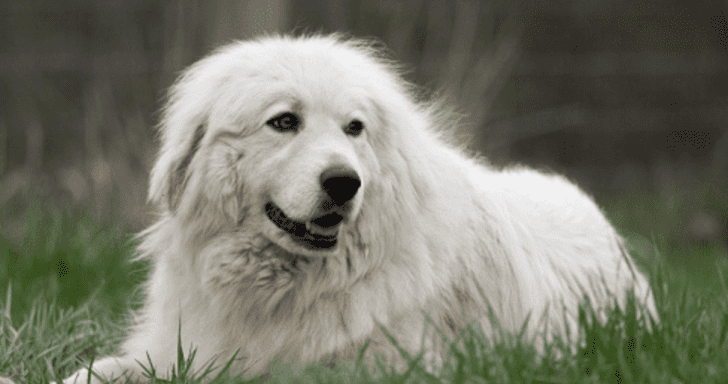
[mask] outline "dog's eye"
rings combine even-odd
[[[354,119],[350,122],[345,129],[345,133],[352,136],[357,136],[361,133],[364,128],[364,124],[359,120]]]
[[[273,118],[266,122],[266,124],[279,131],[285,131],[296,130],[298,126],[299,121],[297,116],[291,113],[287,112]]]

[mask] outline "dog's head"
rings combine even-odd
[[[194,223],[198,232],[216,233],[223,229],[259,234],[291,253],[314,256],[336,253],[342,238],[356,230],[356,223],[375,177],[382,177],[377,148],[390,139],[383,111],[410,103],[403,86],[385,63],[375,57],[367,46],[333,37],[294,38],[270,37],[226,46],[189,68],[172,88],[161,126],[161,150],[151,175],[150,200],[159,205],[166,214],[183,223]]]

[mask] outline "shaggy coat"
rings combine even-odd
[[[151,173],[149,198],[161,211],[158,221],[141,234],[140,256],[151,258],[154,267],[146,288],[146,302],[118,356],[97,361],[92,369],[105,378],[124,376],[143,382],[140,364],[150,358],[158,372],[167,372],[175,361],[179,329],[184,350],[196,348],[195,368],[215,360],[221,365],[237,352],[232,371],[252,376],[268,373],[272,360],[287,364],[327,363],[354,360],[365,343],[369,343],[365,361],[372,364],[377,354],[401,369],[404,361],[380,328],[384,327],[410,354],[426,348],[426,361],[441,361],[445,348],[442,337],[455,338],[465,326],[475,321],[488,337],[495,333],[489,310],[505,331],[518,332],[525,324],[528,337],[564,335],[566,325],[575,336],[578,303],[587,295],[596,307],[625,303],[626,292],[631,289],[655,316],[654,302],[646,277],[634,268],[618,234],[592,199],[565,178],[520,167],[497,170],[466,155],[442,137],[449,124],[437,108],[418,102],[395,69],[371,44],[332,36],[266,37],[225,46],[190,67],[172,88],[161,124],[161,150]],[[65,381],[86,382],[84,370]]]

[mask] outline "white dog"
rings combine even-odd
[[[411,354],[425,348],[427,361],[438,361],[446,350],[442,337],[455,338],[465,326],[475,321],[488,336],[494,332],[488,308],[506,331],[518,331],[525,323],[528,336],[562,334],[567,324],[575,335],[577,306],[586,294],[597,307],[623,302],[630,288],[655,317],[654,301],[645,277],[634,268],[618,234],[589,196],[564,178],[524,168],[497,170],[468,157],[439,137],[445,122],[436,111],[415,101],[406,84],[374,48],[364,43],[335,36],[269,37],[227,45],[188,69],[172,89],[161,125],[161,150],[151,173],[150,200],[161,209],[161,218],[142,234],[140,253],[154,262],[145,305],[118,356],[97,361],[92,369],[103,378],[124,377],[144,382],[140,363],[150,358],[159,373],[169,370],[175,362],[179,329],[184,350],[197,348],[196,368],[215,360],[222,365],[238,352],[231,370],[248,375],[266,374],[273,360],[289,365],[354,360],[366,342],[370,342],[364,360],[371,364],[377,354],[401,369],[404,362],[382,330],[382,326]],[[82,369],[65,382],[86,382],[87,372]]]

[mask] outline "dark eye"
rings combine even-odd
[[[345,133],[352,136],[357,136],[361,133],[364,128],[364,125],[361,121],[357,120],[352,120],[345,129]]]
[[[296,130],[299,122],[297,116],[291,113],[287,112],[273,118],[266,122],[266,124],[279,131],[287,131]]]

